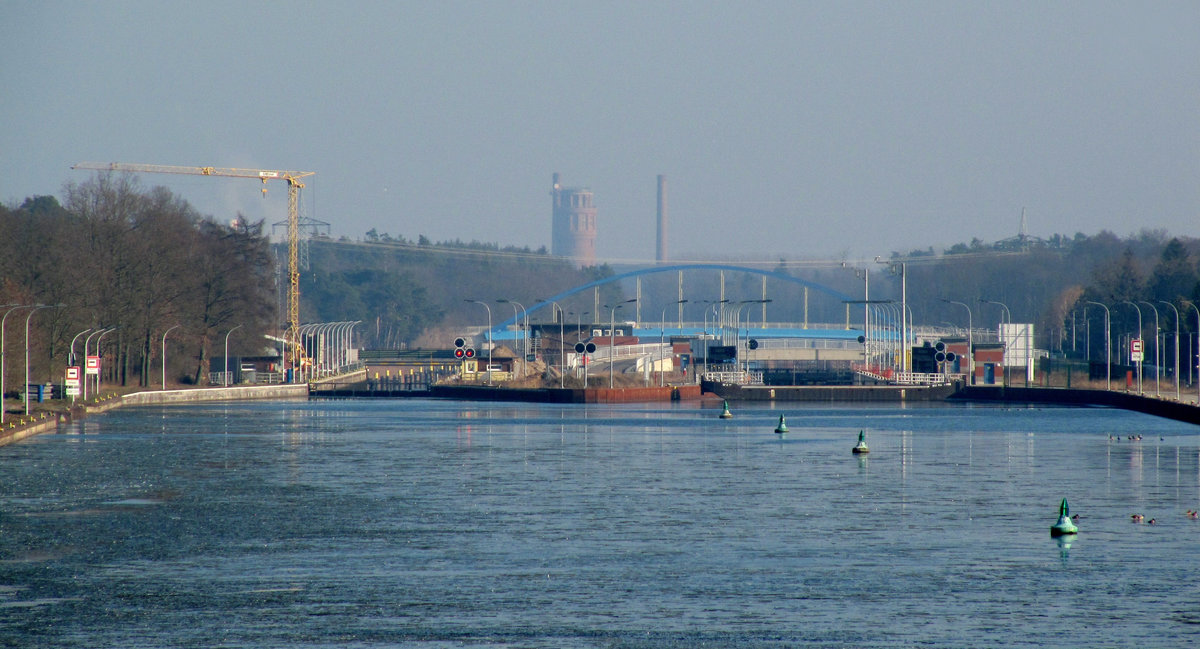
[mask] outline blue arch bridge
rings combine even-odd
[[[774,271],[725,264],[680,264],[638,269],[587,283],[528,305],[500,300],[513,308],[513,316],[478,328],[458,342],[474,355],[463,363],[464,380],[508,379],[538,373],[611,382],[613,376],[639,375],[645,383],[703,379],[737,384],[788,383],[884,383],[939,384],[949,380],[947,373],[913,373],[905,350],[916,340],[909,318],[903,318],[904,307],[897,302],[859,299],[823,285]],[[763,277],[763,298],[705,300],[701,321],[683,321],[682,279],[684,271],[721,271],[723,292],[725,272],[744,273]],[[680,278],[680,298],[654,314],[654,320],[643,320],[638,297],[614,305],[600,304],[599,287],[637,279],[637,294],[641,295],[641,276],[676,272]],[[804,289],[805,317],[802,322],[772,322],[767,319],[766,279],[800,286]],[[846,320],[837,324],[807,322],[808,293],[845,305]],[[592,292],[594,321],[569,323],[561,302]]]

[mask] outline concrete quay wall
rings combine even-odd
[[[11,425],[0,431],[0,446],[10,444],[38,434],[55,431],[60,421],[65,419],[65,415],[55,414],[49,414],[41,419],[36,419],[31,423],[22,418],[17,418],[21,423],[6,421],[6,426]]]
[[[309,395],[309,387],[305,384],[282,384],[276,385],[232,386],[228,387],[154,391],[132,393],[125,395],[119,401],[120,405],[140,405],[257,399],[275,399],[292,398],[307,399]]]
[[[1115,391],[1086,389],[988,386],[965,386],[951,398],[978,401],[998,401],[1010,403],[1037,403],[1067,405],[1113,407],[1200,425],[1200,408],[1193,404],[1166,399]]]
[[[855,402],[882,402],[937,401],[945,400],[955,393],[956,387],[950,386],[745,386],[704,382],[703,386],[704,392],[711,392],[725,399],[748,401]]]

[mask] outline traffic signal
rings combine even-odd
[[[475,349],[466,346],[467,342],[463,337],[458,337],[454,340],[455,348],[454,354],[457,359],[472,358],[475,356]]]

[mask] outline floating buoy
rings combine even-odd
[[[723,409],[719,417],[725,419],[732,418],[732,414],[729,409],[728,402],[723,400]]]
[[[785,419],[784,415],[781,414],[778,426],[774,430],[775,433],[782,434],[788,432],[788,430]]]
[[[869,453],[869,449],[865,441],[865,431],[860,430],[858,441],[856,445],[852,448],[852,452],[856,454],[864,454]]]
[[[1077,526],[1073,523],[1069,513],[1069,507],[1066,498],[1063,498],[1060,505],[1060,515],[1057,523],[1050,528],[1051,536],[1056,537],[1066,535],[1072,535],[1076,534],[1078,530]]]

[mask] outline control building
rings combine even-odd
[[[551,251],[553,255],[571,258],[577,267],[595,266],[596,262],[595,248],[596,228],[596,210],[593,193],[587,188],[562,188],[559,173],[554,173],[551,193],[553,210]]]

